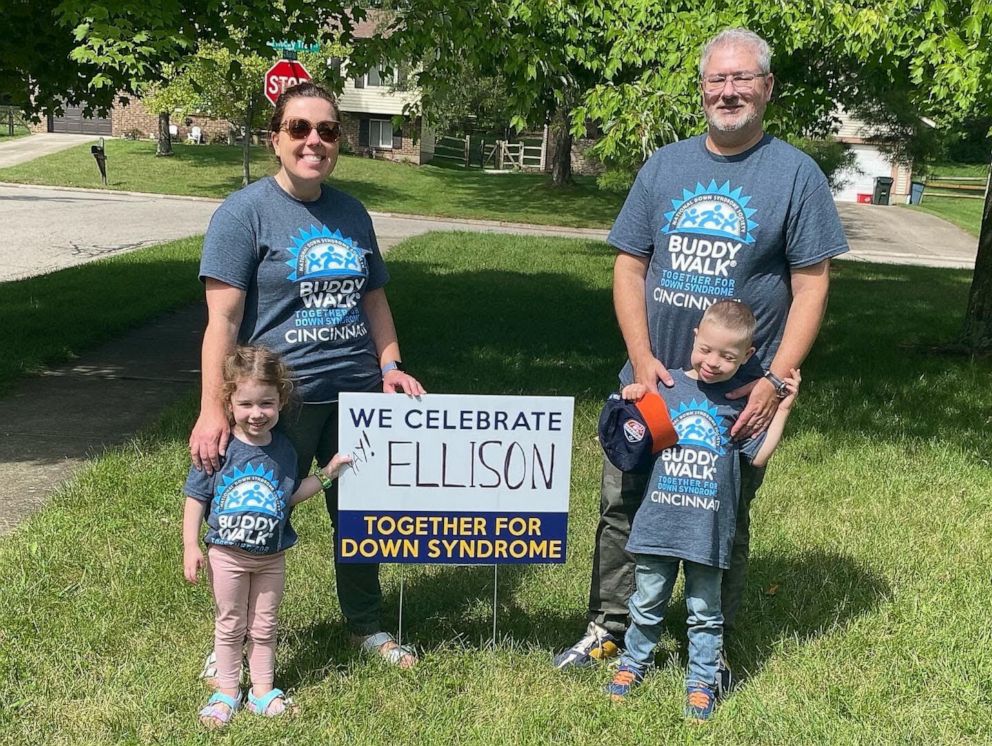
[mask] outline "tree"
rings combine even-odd
[[[263,93],[263,76],[273,61],[271,54],[264,57],[256,54],[244,53],[237,54],[218,44],[206,44],[199,47],[189,63],[169,83],[142,99],[159,111],[170,112],[175,111],[181,115],[204,113],[227,120],[238,125],[243,132],[243,187],[250,183],[250,152],[251,134],[262,122],[268,106]],[[232,37],[237,38],[238,34],[232,31]]]
[[[279,0],[274,3],[255,0],[233,3],[223,0],[202,0],[196,3],[152,2],[145,0],[6,0],[4,7],[5,34],[0,37],[0,91],[9,94],[13,103],[29,115],[59,113],[65,104],[82,105],[87,112],[105,114],[118,97],[126,101],[149,84],[168,82],[169,65],[184,62],[199,44],[217,44],[233,52],[269,53],[266,44],[270,39],[293,38],[330,41],[349,38],[354,21],[364,18],[364,10],[342,0]],[[237,38],[232,37],[228,29],[242,30]]]
[[[158,112],[158,125],[156,157],[173,156],[170,124],[172,113],[182,114],[186,112],[194,111],[197,107],[199,100],[187,76],[178,74],[174,68],[169,83],[164,85],[151,85],[141,96],[142,102],[147,110]]]

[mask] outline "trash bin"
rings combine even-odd
[[[911,184],[911,191],[909,197],[909,204],[916,205],[920,204],[923,195],[925,183],[924,182],[914,181]]]
[[[873,194],[873,204],[880,205],[888,205],[889,203],[893,179],[889,177],[876,177]]]

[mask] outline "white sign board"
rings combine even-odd
[[[339,560],[347,562],[397,562],[479,564],[564,562],[570,477],[574,402],[572,398],[459,395],[425,395],[417,399],[397,394],[342,394],[339,401],[339,450],[353,456],[352,468],[343,470],[339,485]]]

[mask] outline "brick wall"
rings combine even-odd
[[[375,150],[375,157],[394,161],[411,162],[416,164],[420,163],[421,154],[419,141],[415,142],[414,137],[420,124],[419,120],[405,122],[400,131],[402,138],[402,146],[398,148]],[[391,115],[360,114],[348,112],[341,112],[342,137],[346,151],[358,155],[368,156],[371,149],[367,146],[359,146],[359,123],[361,119],[391,119]],[[397,133],[394,128],[394,140]]]
[[[135,130],[141,133],[139,137],[155,139],[158,133],[158,113],[148,112],[140,100],[132,99],[127,106],[116,105],[111,114],[113,136],[122,136]],[[174,139],[179,142],[185,141],[192,126],[199,126],[207,142],[212,142],[217,138],[227,139],[229,127],[227,120],[203,116],[191,116],[191,125],[186,125],[184,117],[172,116],[169,123],[178,127],[178,134]]]

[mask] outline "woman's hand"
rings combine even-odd
[[[189,446],[191,458],[194,466],[199,470],[204,470],[208,474],[212,474],[219,470],[221,461],[226,452],[231,430],[226,414],[222,412],[201,411],[189,439]]]
[[[410,375],[397,369],[393,369],[386,373],[383,377],[383,393],[404,393],[411,396],[419,396],[426,393],[424,388],[417,379]]]

